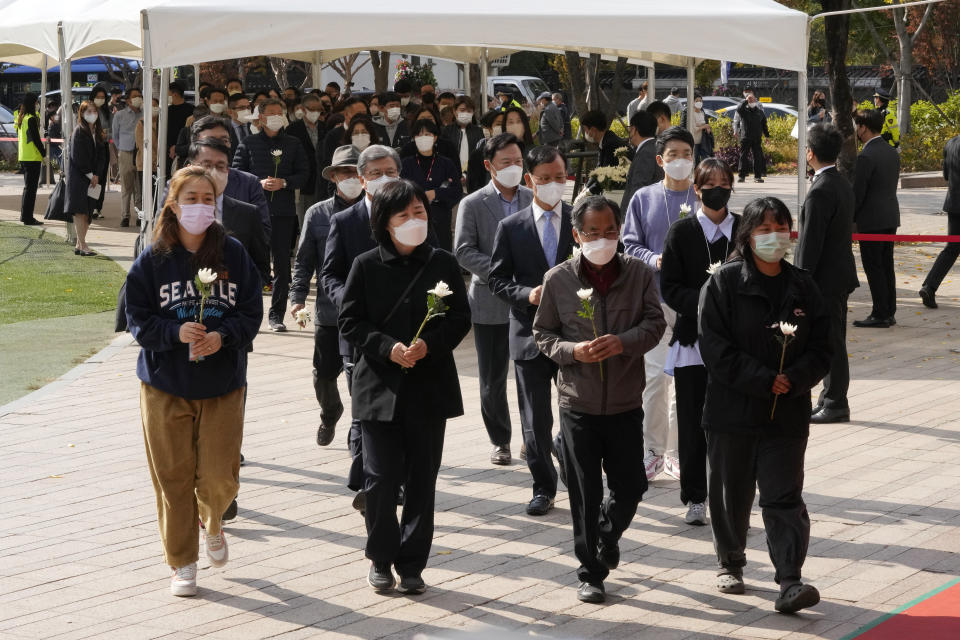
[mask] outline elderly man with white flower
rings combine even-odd
[[[638,463],[644,452],[642,391],[645,378],[644,354],[658,344],[666,327],[654,271],[639,259],[617,253],[621,220],[619,205],[600,196],[591,196],[579,202],[571,214],[574,240],[581,246],[581,252],[547,272],[533,326],[533,334],[540,351],[560,366],[558,385],[563,453],[574,533],[575,553],[580,563],[578,597],[583,602],[603,602],[605,598],[604,579],[620,563],[619,538],[629,526],[648,483],[644,470]],[[610,494],[604,499],[603,471]]]

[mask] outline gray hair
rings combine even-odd
[[[401,160],[399,155],[396,150],[391,147],[383,145],[371,145],[362,151],[359,156],[357,163],[358,174],[363,175],[367,164],[374,161],[389,157],[394,161],[398,172],[401,167]]]
[[[591,195],[580,200],[575,206],[571,212],[571,224],[578,232],[582,231],[583,225],[583,219],[588,212],[593,211],[601,211],[608,208],[613,212],[618,228],[623,225],[623,217],[619,206],[613,201],[601,195]]]
[[[309,93],[304,95],[300,102],[303,105],[314,102],[319,103],[321,102],[320,97],[315,94]]]
[[[552,99],[555,100],[559,99],[562,100],[563,98],[562,94],[561,94],[558,92],[552,94]]]

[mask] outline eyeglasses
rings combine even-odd
[[[396,177],[399,175],[399,171],[395,168],[390,168],[386,170],[374,169],[370,169],[364,172],[364,177],[369,180],[375,180],[385,175],[389,177]]]
[[[608,240],[618,240],[620,236],[619,231],[609,231],[604,233],[596,232],[579,232],[580,237],[586,241],[591,242],[601,238],[601,237]]]

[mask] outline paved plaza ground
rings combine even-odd
[[[367,586],[364,521],[350,506],[345,419],[330,447],[317,448],[314,438],[319,417],[311,383],[312,331],[260,332],[251,355],[239,517],[226,527],[232,558],[224,569],[211,569],[202,557],[197,597],[176,599],[168,591],[169,570],[163,563],[140,426],[135,361],[139,350],[128,334],[53,383],[0,409],[0,638],[132,638],[406,638],[420,635],[458,638],[484,629],[490,638],[530,635],[563,638],[844,638],[871,621],[960,576],[960,354],[960,267],[955,267],[940,290],[940,310],[924,309],[915,294],[940,245],[897,246],[899,324],[888,330],[849,329],[852,422],[812,427],[806,462],[805,496],[812,521],[812,539],[804,577],[820,589],[824,600],[815,608],[790,617],[773,612],[776,590],[758,509],[751,520],[745,596],[722,595],[714,589],[714,557],[709,528],[684,525],[678,483],[664,475],[653,482],[621,544],[622,562],[608,579],[606,605],[578,603],[571,527],[566,492],[559,492],[556,509],[541,519],[523,513],[531,494],[528,471],[516,455],[520,447],[519,420],[511,377],[514,464],[492,467],[479,409],[476,359],[470,335],[456,353],[467,415],[449,422],[437,490],[435,537],[423,596],[378,595]],[[943,189],[902,191],[903,233],[944,233]],[[118,228],[117,195],[111,193],[107,219],[91,230],[92,248],[128,262],[135,232]],[[780,194],[796,215],[795,178],[772,178],[764,185],[738,184],[733,209],[759,194]],[[5,178],[0,185],[0,220],[15,220],[15,181]],[[850,320],[867,316],[869,296],[861,270],[861,286],[850,300]],[[24,337],[43,349],[43,336],[26,331]]]

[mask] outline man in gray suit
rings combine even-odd
[[[492,180],[484,187],[470,194],[460,202],[454,238],[455,254],[461,266],[473,273],[468,291],[478,362],[481,399],[481,414],[491,442],[494,446],[491,458],[492,464],[505,465],[511,462],[511,428],[506,389],[509,360],[509,306],[490,292],[487,281],[490,272],[494,241],[499,221],[531,205],[533,197],[530,189],[520,185],[523,173],[523,144],[514,134],[504,133],[486,140],[483,150],[484,164]]]
[[[564,123],[562,114],[559,108],[553,103],[552,94],[546,91],[540,94],[538,98],[538,103],[541,109],[538,135],[541,144],[557,147],[564,136]]]
[[[855,169],[854,186],[855,201],[854,220],[858,232],[873,234],[894,234],[901,223],[897,195],[900,167],[899,153],[881,137],[884,121],[880,112],[873,110],[857,111],[855,118],[856,135],[863,144]],[[869,241],[860,243],[861,258],[871,294],[873,305],[870,315],[864,320],[856,320],[853,324],[858,327],[887,328],[895,324],[896,300],[896,285],[894,267],[894,242]]]
[[[663,170],[656,161],[657,156],[655,139],[658,132],[658,122],[655,115],[643,110],[635,113],[630,121],[629,134],[629,140],[634,149],[634,156],[630,166],[622,200],[620,204],[621,210],[625,212],[634,193],[641,188],[660,181],[664,176]]]

